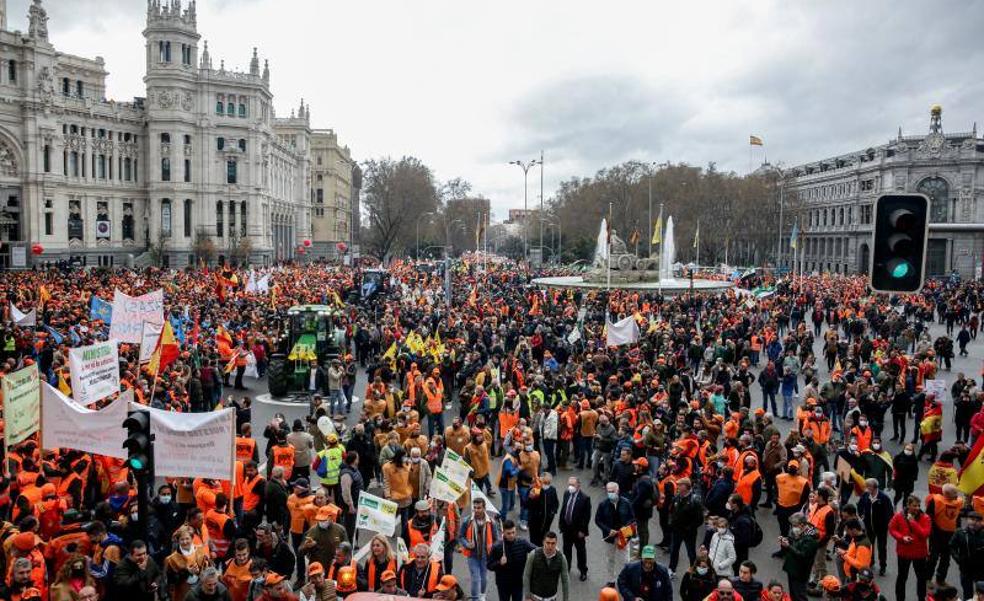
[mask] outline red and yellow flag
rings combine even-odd
[[[172,326],[169,321],[165,320],[164,326],[148,365],[148,368],[151,373],[158,374],[177,358],[179,354],[179,346],[175,337]]]
[[[961,491],[968,495],[984,495],[984,453],[981,452],[984,447],[984,436],[980,436],[964,461],[963,466],[959,473],[958,486]]]

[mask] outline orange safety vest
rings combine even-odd
[[[286,446],[276,446],[272,448],[273,462],[273,466],[280,466],[284,468],[284,478],[290,482],[294,461],[295,452],[292,446],[288,445]]]
[[[430,545],[431,539],[435,531],[436,524],[432,521],[431,528],[424,532],[414,527],[410,521],[407,525],[409,541],[409,548],[412,549],[418,544],[422,543]]]
[[[518,424],[519,418],[519,412],[500,411],[498,418],[500,429],[500,438],[505,439],[509,432]]]
[[[957,527],[957,523],[963,504],[962,499],[949,500],[941,494],[932,494],[927,500],[927,510],[931,501],[933,505],[932,523],[937,529],[948,532],[954,532]]]
[[[258,474],[254,478],[245,480],[243,486],[243,511],[253,511],[259,504],[261,499],[261,495],[254,491],[255,485],[264,479]]]
[[[487,518],[485,526],[486,532],[485,536],[486,558],[491,551],[493,544],[493,533],[491,520]],[[474,529],[473,530],[474,521],[470,520],[465,530],[464,537],[465,540],[474,544],[475,540]],[[473,552],[473,549],[462,548],[462,554],[467,557],[471,556]]]
[[[827,536],[826,527],[825,525],[826,517],[834,511],[829,504],[819,507],[819,506],[809,513],[809,523],[817,529],[820,540],[825,540]]]
[[[437,586],[440,581],[441,575],[441,566],[440,562],[430,561],[428,568],[429,571],[427,581],[426,579],[425,593],[429,595],[430,594],[437,590]],[[402,571],[400,578],[400,584],[403,589],[409,592],[408,584],[405,579],[406,571]],[[414,591],[410,594],[416,595],[419,591]]]
[[[240,437],[236,437],[236,459],[245,463],[251,460],[253,460],[256,447],[256,442],[253,438]]]
[[[742,475],[736,485],[735,491],[742,497],[742,499],[746,506],[751,506],[754,485],[761,477],[760,472],[756,469]]]
[[[426,399],[426,407],[429,413],[434,414],[440,414],[443,410],[443,395],[440,389],[432,391],[429,386],[425,385],[423,388]]]
[[[782,473],[776,476],[776,480],[778,491],[778,506],[785,508],[790,508],[799,505],[802,497],[802,494],[808,483],[805,477],[798,475],[791,475],[787,473]]]
[[[873,430],[869,425],[863,433],[858,425],[852,428],[850,435],[855,436],[857,440],[859,452],[862,452],[869,449],[870,447],[873,435]]]
[[[225,558],[232,541],[224,536],[224,529],[227,522],[231,519],[228,515],[213,508],[208,511],[205,516],[204,524],[208,532],[209,538],[214,547],[217,558]]]
[[[59,497],[71,506],[74,506],[74,501],[70,493],[70,489],[75,482],[78,481],[82,483],[82,488],[81,492],[84,493],[84,482],[80,476],[73,471],[61,481],[57,489],[57,493]]]
[[[379,588],[380,584],[376,577],[376,562],[374,558],[370,557],[367,563],[367,575],[368,589],[370,592],[374,592]],[[395,573],[397,570],[395,559],[390,559],[383,571],[392,571]]]

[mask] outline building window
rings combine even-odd
[[[236,230],[236,207],[234,201],[229,201],[229,238],[235,238]]]
[[[83,81],[77,79],[76,84],[76,96],[80,98],[84,98],[84,85]]]
[[[70,81],[67,77],[62,79],[62,92],[64,96],[70,96],[71,92],[71,85]]]
[[[240,205],[240,235],[244,238],[247,234],[247,206],[245,201],[242,201]]]
[[[317,165],[320,166],[322,165],[322,157],[323,156],[319,155],[317,157]],[[319,174],[319,181],[321,177]]]
[[[225,141],[224,137],[218,137],[217,140],[217,150],[220,151],[224,150],[225,145]]]
[[[44,227],[46,236],[53,236],[53,213],[49,212],[44,212]]]
[[[215,111],[217,115],[223,115],[224,111],[224,102],[221,95],[217,98]]]
[[[192,47],[186,44],[182,44],[182,65],[192,65]]]
[[[16,83],[17,79],[17,62],[11,59],[8,63],[8,83]]]
[[[171,211],[171,204],[169,199],[163,199],[161,202],[161,224],[160,226],[161,236],[165,238],[170,238],[171,234],[171,220],[172,216]]]
[[[183,207],[183,213],[184,235],[186,238],[190,238],[192,234],[192,199],[185,199]]]
[[[190,159],[184,159],[184,182],[191,182],[191,163]]]
[[[122,236],[124,240],[134,240],[135,221],[133,214],[133,206],[132,202],[123,202],[123,216],[121,221],[122,229]]]
[[[235,103],[231,101],[227,103],[226,112],[227,116],[234,116],[235,114]]]
[[[320,204],[324,202],[324,190],[320,188],[316,190],[316,202]]]
[[[164,44],[165,58],[164,62],[169,63],[171,62],[171,42],[167,40]]]
[[[237,165],[236,161],[230,161],[227,161],[227,184],[237,184]]]
[[[185,134],[183,137],[185,146],[190,146],[192,142],[190,141],[192,140],[191,135]]]
[[[219,238],[224,237],[224,207],[222,201],[217,201],[216,206],[216,233]]]
[[[79,177],[79,153],[74,151],[69,154],[69,171],[73,177]]]
[[[247,146],[247,141],[244,139],[239,139],[238,144],[239,150],[244,153],[246,152]]]
[[[240,103],[239,106],[239,117],[242,118],[246,118],[247,116],[247,105],[244,103]]]
[[[98,168],[97,172],[100,179],[106,179],[107,175],[106,156],[102,154],[98,156]]]
[[[162,145],[163,144],[170,144],[171,141],[169,133],[161,133],[160,135]]]
[[[930,222],[935,223],[947,222],[948,218],[948,212],[950,203],[949,194],[949,185],[944,179],[936,177],[923,180],[917,187],[916,191],[926,195],[930,201]]]
[[[167,182],[171,181],[171,177],[170,160],[167,158],[163,158],[161,162],[161,180]]]
[[[43,167],[45,173],[51,173],[51,149],[50,145],[45,144],[43,148]]]
[[[131,181],[132,173],[132,159],[128,157],[123,160],[123,177],[125,181]]]

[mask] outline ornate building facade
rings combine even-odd
[[[275,117],[269,65],[254,50],[246,71],[228,70],[223,60],[216,66],[198,31],[195,0],[183,7],[180,0],[148,0],[145,30],[146,96],[127,103],[106,99],[104,61],[59,53],[49,40],[46,11],[39,0],[30,6],[28,34],[7,30],[6,0],[0,0],[0,207],[0,264],[24,268],[32,263],[31,248],[40,244],[44,252],[33,260],[73,259],[88,265],[137,264],[155,260],[176,268],[194,262],[199,255],[214,261],[225,257],[261,264],[292,258],[301,242],[312,235],[311,144],[310,109],[303,103],[287,118]]]
[[[358,215],[358,186],[361,185],[356,173],[357,167],[347,146],[340,146],[336,132],[330,129],[313,131],[311,135],[311,189],[313,210],[312,215],[312,254],[317,257],[333,257],[338,253],[337,246],[340,241],[351,247],[356,242],[353,236],[353,215]]]
[[[978,135],[976,123],[970,132],[945,133],[942,124],[942,108],[937,105],[931,108],[929,131],[922,135],[903,135],[900,127],[897,137],[885,144],[793,167],[786,172],[786,193],[799,215],[801,233],[797,259],[804,272],[867,273],[870,263],[874,202],[880,194],[892,192],[921,192],[930,199],[930,233],[927,254],[926,275],[936,276],[957,272],[964,278],[975,277],[984,256],[984,148],[984,140]],[[792,257],[788,236],[784,236],[784,257]]]

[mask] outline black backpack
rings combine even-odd
[[[750,547],[754,548],[758,546],[763,542],[764,534],[763,530],[756,520],[753,518],[750,520],[751,524]]]

